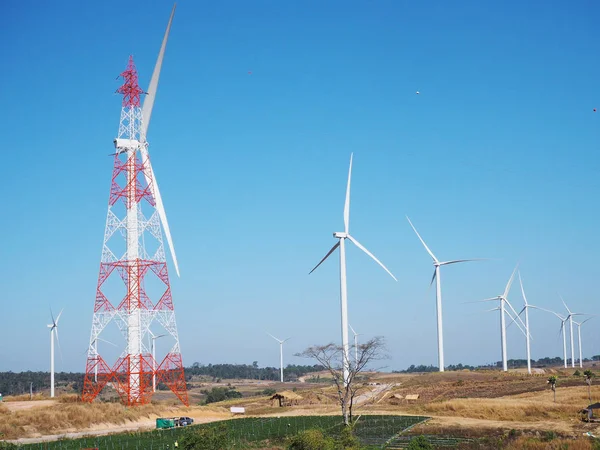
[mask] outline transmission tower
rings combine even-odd
[[[167,240],[175,269],[180,274],[166,216],[156,178],[148,154],[148,142],[146,138],[167,41],[175,10],[174,5],[167,27],[148,91],[144,92],[139,86],[137,70],[131,55],[125,71],[120,74],[124,82],[117,91],[123,96],[120,124],[117,137],[114,141],[115,150],[109,202],[87,360],[82,400],[92,402],[110,382],[126,405],[148,404],[153,392],[153,381],[166,384],[185,405],[189,405],[163,241],[163,231]],[[98,342],[107,325],[114,321],[125,340],[125,347],[115,364],[111,366],[98,352]],[[169,352],[159,361],[155,361],[150,348],[151,329],[158,326],[162,327],[174,342]],[[140,97],[145,94],[144,103],[140,107]],[[146,290],[148,283],[155,288]],[[157,279],[147,283],[149,277]]]

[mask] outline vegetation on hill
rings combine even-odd
[[[256,360],[252,365],[240,364],[216,364],[202,365],[196,362],[190,367],[185,369],[186,381],[190,381],[193,376],[205,376],[210,377],[215,381],[222,379],[250,379],[280,381],[280,369],[272,367],[259,368]],[[0,372],[0,393],[4,396],[29,394],[31,385],[34,393],[50,389],[50,377],[49,372],[28,372]],[[84,373],[58,372],[54,374],[57,387],[66,387],[69,392],[82,392]],[[284,381],[296,381],[299,377],[310,373],[325,370],[321,365],[288,365],[284,370]],[[160,382],[157,389],[161,390],[168,388]]]

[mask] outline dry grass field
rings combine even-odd
[[[418,434],[448,434],[456,436],[474,437],[507,433],[513,429],[525,434],[516,441],[522,446],[513,448],[537,449],[537,443],[528,441],[527,436],[552,431],[566,438],[581,437],[586,431],[600,436],[600,424],[581,422],[579,411],[588,404],[588,390],[582,377],[574,377],[571,372],[553,371],[559,378],[555,404],[552,393],[546,382],[547,376],[530,376],[520,373],[506,374],[491,371],[487,372],[454,372],[423,374],[370,374],[363,388],[368,393],[355,408],[355,414],[389,414],[430,416],[431,420],[412,431]],[[13,439],[66,433],[95,434],[153,427],[155,417],[185,415],[195,418],[196,423],[232,418],[229,406],[245,406],[247,416],[336,415],[339,411],[335,389],[329,383],[277,383],[252,380],[225,380],[220,383],[194,383],[190,392],[191,408],[181,407],[170,393],[158,392],[151,404],[135,408],[126,408],[118,403],[98,402],[91,405],[78,402],[75,395],[59,397],[58,401],[40,397],[33,401],[17,398],[0,405],[0,431],[5,439]],[[244,397],[204,406],[199,405],[202,390],[229,385],[243,393]],[[294,389],[302,398],[297,405],[283,408],[271,402],[263,392],[267,387],[278,391]],[[600,400],[600,383],[592,388],[592,401]],[[407,394],[419,394],[418,400],[405,400]]]

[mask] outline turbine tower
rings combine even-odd
[[[51,361],[50,374],[51,379],[50,386],[50,397],[53,398],[55,397],[55,378],[54,349],[54,338],[56,337],[57,342],[60,350],[60,345],[58,335],[58,323],[62,313],[62,309],[55,321],[53,314],[51,309],[52,324],[48,324],[47,327],[50,328],[50,357]]]
[[[396,281],[398,281],[391,272],[368,250],[354,238],[349,233],[350,193],[353,154],[351,154],[348,176],[344,212],[344,232],[334,232],[333,235],[338,240],[322,259],[309,273],[309,275],[313,272],[339,247],[340,249],[340,280],[341,314],[341,322],[343,358],[342,365],[343,369],[344,387],[348,382],[350,361],[348,335],[347,287],[346,276],[346,267],[345,244],[346,238],[369,256],[378,264]]]
[[[189,405],[163,240],[164,231],[177,276],[179,271],[170,231],[156,178],[149,158],[147,134],[168,37],[175,11],[173,7],[147,93],[139,87],[137,70],[131,56],[126,69],[121,75],[124,84],[116,91],[123,95],[121,118],[115,145],[114,162],[107,217],[86,368],[82,399],[90,403],[110,381],[126,405],[148,404],[153,392],[153,379],[166,384],[185,405]],[[97,340],[111,321],[115,322],[125,341],[125,347],[114,365],[110,366],[97,351]],[[162,327],[174,344],[158,365],[145,342],[153,324]],[[139,97],[143,94],[147,94],[141,107]],[[120,291],[115,287],[117,283],[125,285]],[[146,289],[147,280],[152,289]]]
[[[355,358],[355,365],[359,364],[358,363],[358,336],[362,334],[361,333],[357,333],[351,325],[349,325],[350,328],[354,336],[354,340]]]
[[[266,333],[280,344],[280,380],[282,384],[284,382],[283,369],[283,343],[290,339],[290,337],[287,338],[283,340],[281,340],[277,338],[269,333]]]
[[[581,368],[583,367],[582,360],[582,347],[581,330],[581,326],[586,322],[592,319],[594,317],[590,317],[582,322],[578,322],[574,321],[578,328],[578,337],[579,357],[579,367]]]
[[[406,218],[426,250],[433,260],[433,264],[435,267],[432,279],[430,285],[436,280],[436,301],[437,323],[438,349],[438,363],[440,372],[444,372],[445,363],[444,358],[443,332],[442,315],[442,297],[441,292],[440,269],[441,266],[465,262],[477,261],[481,259],[465,259],[440,262],[426,244],[408,217]]]

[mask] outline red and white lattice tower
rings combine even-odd
[[[137,71],[131,56],[125,71],[121,75],[124,84],[116,91],[123,95],[121,118],[118,135],[114,142],[116,149],[105,232],[87,360],[82,400],[92,402],[107,384],[111,383],[127,406],[149,403],[157,382],[165,383],[185,405],[189,405],[163,241],[164,230],[176,272],[180,275],[166,216],[155,175],[150,162],[146,137],[168,37],[175,10],[173,8],[147,94],[139,88]],[[98,352],[98,342],[104,329],[113,320],[125,339],[125,347],[112,369]],[[162,327],[175,343],[162,361],[155,361],[154,348],[155,335],[151,330],[158,326]],[[158,279],[148,284],[161,286],[155,293],[146,291],[148,276]],[[110,296],[116,292],[112,278],[116,278],[120,286],[124,285],[124,295]],[[145,94],[143,107],[139,106],[141,94]]]

